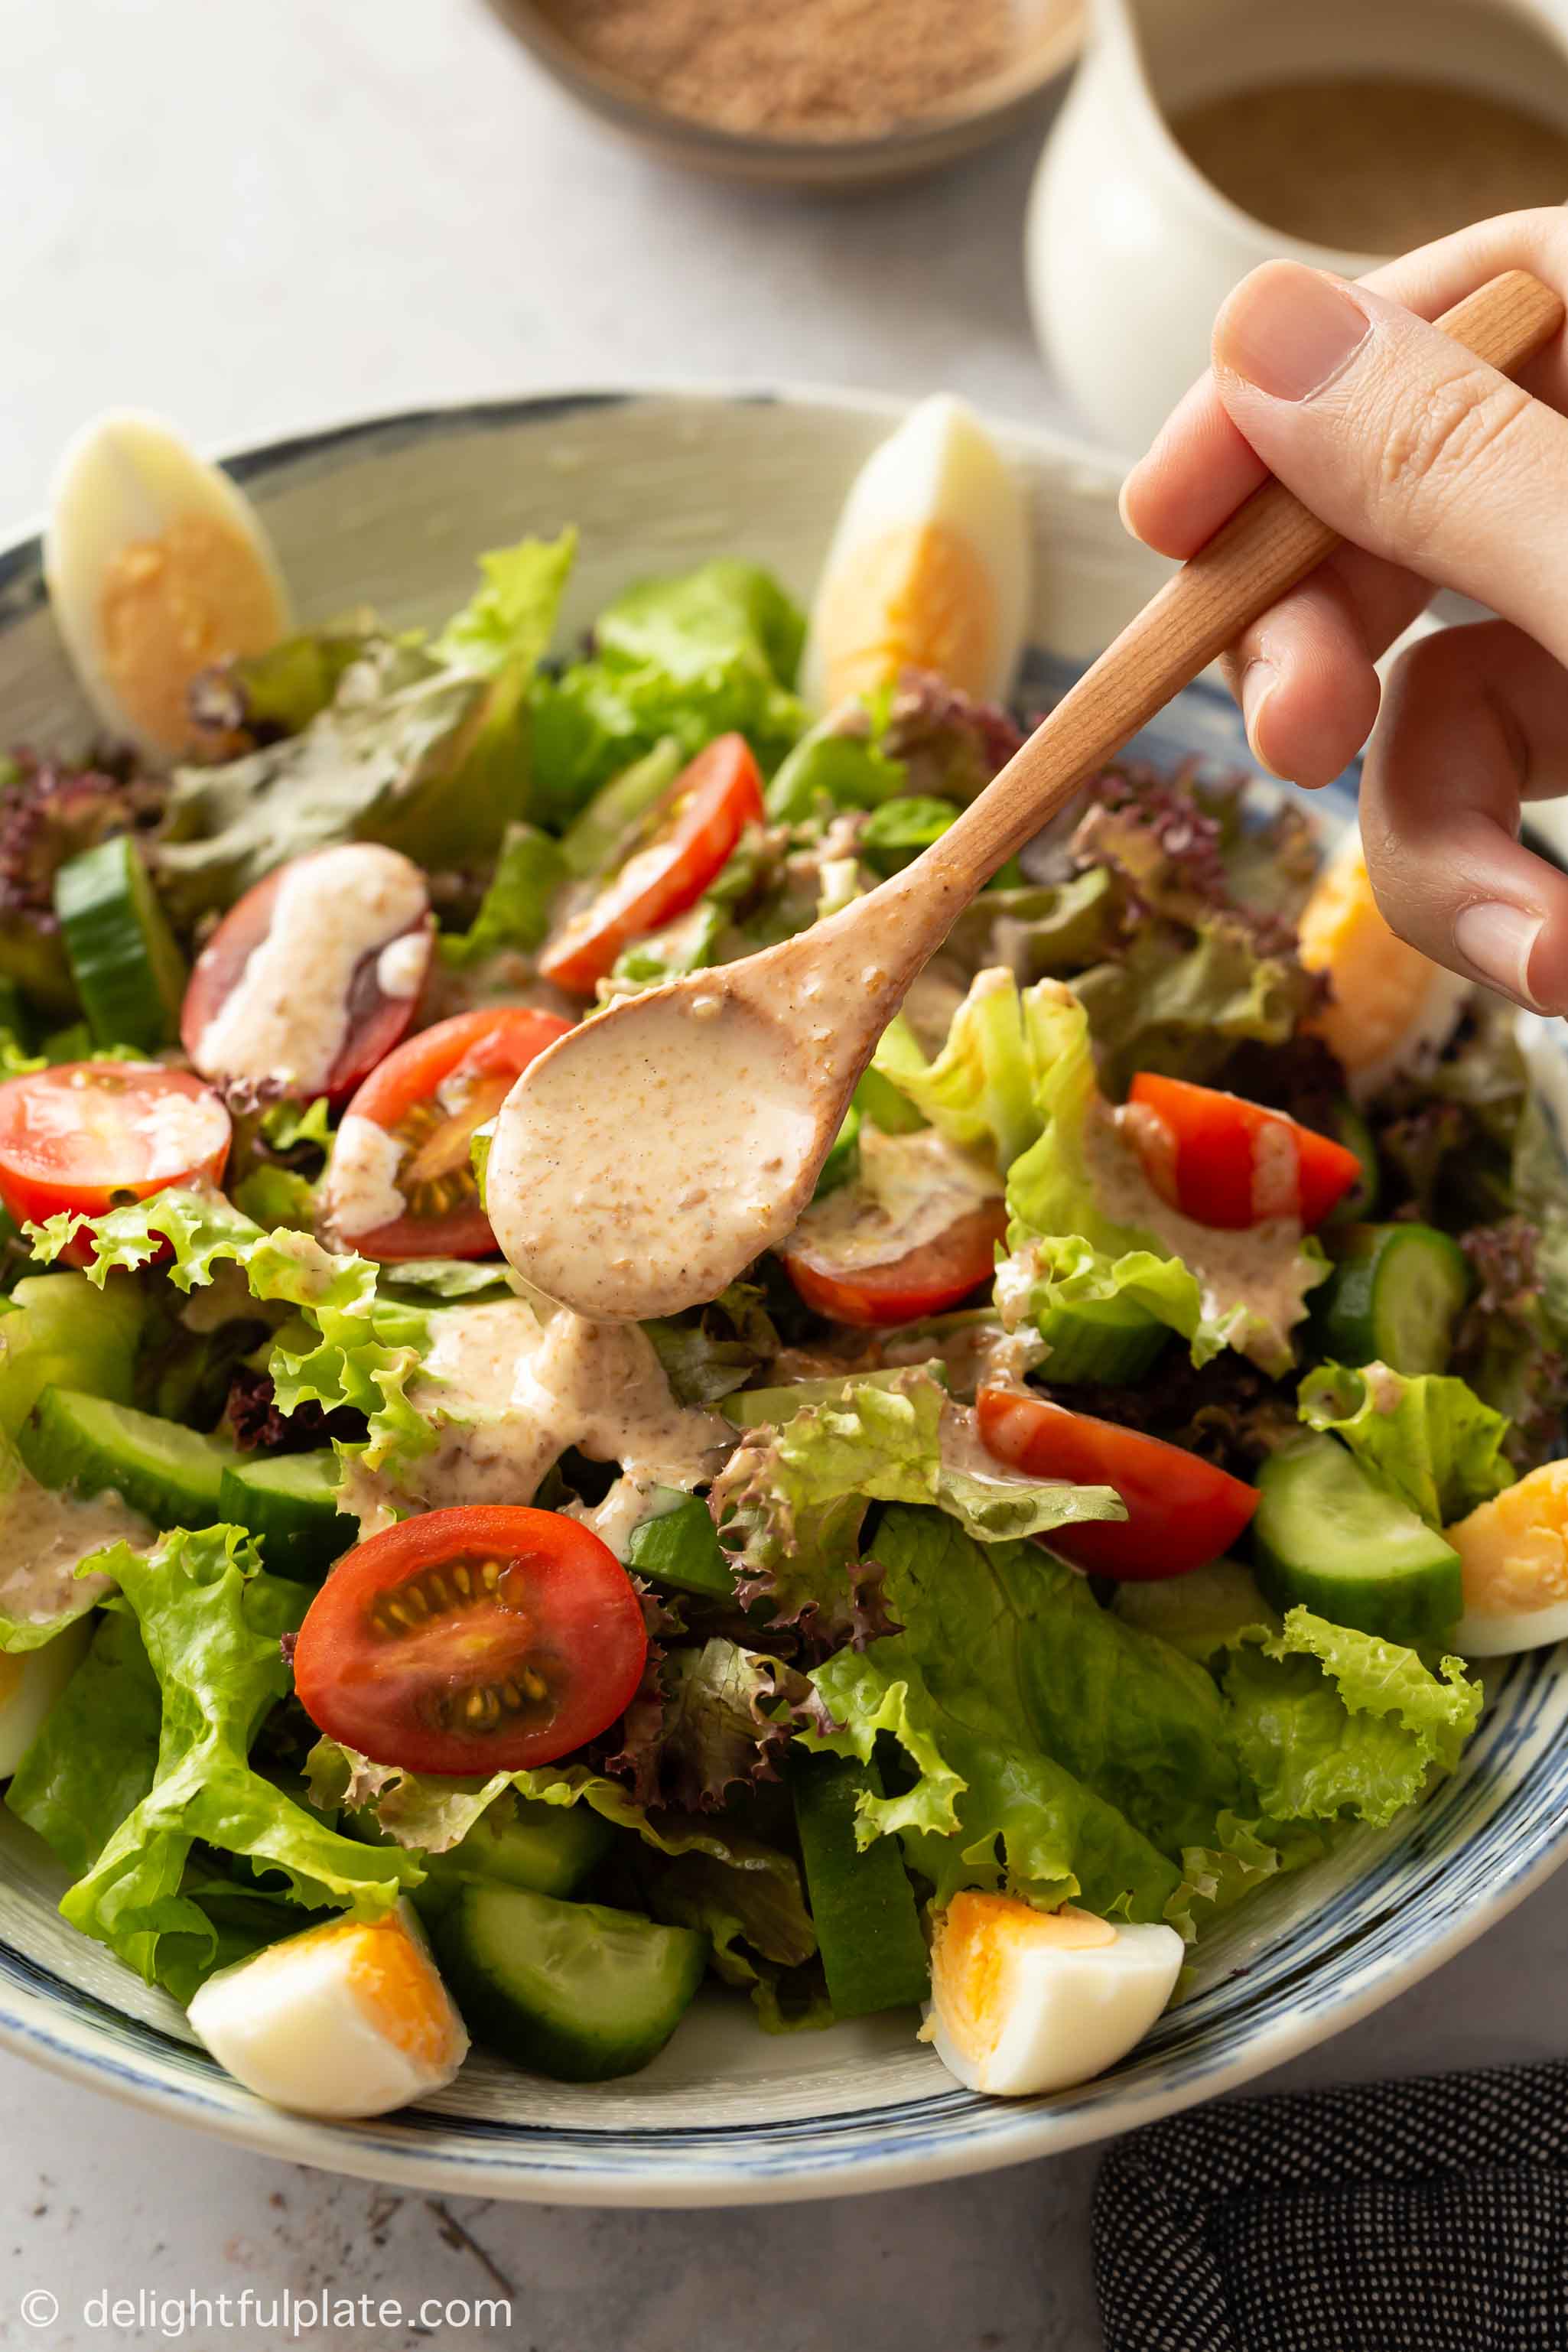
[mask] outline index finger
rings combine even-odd
[[[1184,560],[1202,546],[1267,478],[1267,470],[1226,412],[1211,370],[1184,395],[1150,449],[1128,474],[1121,491],[1121,516],[1129,530],[1161,553]],[[1506,215],[1454,234],[1368,273],[1361,282],[1426,319],[1434,319],[1491,278],[1510,268],[1527,268],[1568,299],[1568,207],[1549,207]],[[1523,388],[1556,409],[1568,409],[1568,337],[1560,332],[1518,377]]]

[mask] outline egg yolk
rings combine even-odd
[[[263,652],[278,640],[282,618],[274,584],[244,537],[209,515],[195,514],[178,518],[156,539],[132,541],[117,550],[105,566],[98,606],[103,665],[110,685],[130,719],[173,754],[187,747],[193,731],[185,697],[197,673],[228,657]]]
[[[1299,922],[1299,953],[1304,968],[1329,975],[1334,996],[1311,1024],[1349,1071],[1371,1066],[1391,1053],[1417,1021],[1425,1005],[1437,967],[1394,934],[1376,905],[1363,859],[1359,855],[1336,863],[1318,881]]]
[[[989,691],[997,630],[994,595],[988,573],[969,540],[942,522],[928,521],[899,529],[858,548],[836,568],[825,586],[819,634],[825,652],[825,687],[830,707],[895,679],[907,666],[931,670],[976,698]]]
[[[1503,1615],[1551,1607],[1568,1601],[1568,1460],[1542,1465],[1445,1531],[1461,1559],[1464,1601],[1467,1611]]]
[[[965,1890],[954,1895],[937,1923],[931,1952],[932,1992],[952,2032],[971,2049],[994,2047],[1005,2021],[1007,1981],[1016,1961],[1025,1950],[1075,1952],[1104,1948],[1116,1942],[1116,1930],[1104,1919],[1071,1906],[1048,1913],[1014,1896]]]
[[[344,1971],[350,1990],[373,2025],[395,2047],[422,2067],[439,2069],[451,2055],[451,2026],[444,1990],[432,1962],[395,1915],[376,1922],[347,1920],[314,1931],[326,1942],[342,1946]]]

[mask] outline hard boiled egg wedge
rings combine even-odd
[[[187,690],[198,672],[227,657],[263,653],[288,633],[289,603],[276,557],[249,500],[219,469],[198,457],[171,428],[148,415],[115,411],[89,425],[68,446],[55,478],[44,548],[45,570],[54,614],[85,693],[107,730],[154,759],[175,759],[190,747]]]
[[[946,2068],[965,2086],[988,2095],[1022,2095],[1058,2090],[1086,2082],[1117,2061],[1137,2043],[1166,2007],[1183,1963],[1184,1946],[1175,1929],[1161,1925],[1114,1924],[1072,1906],[1047,1913],[1012,1896],[967,1891],[955,1895],[937,1920],[931,1954],[932,1998],[925,2031]]]
[[[931,670],[978,699],[990,700],[1005,694],[1022,646],[1028,586],[1028,551],[1022,496],[991,438],[968,407],[954,397],[936,396],[922,402],[868,460],[847,493],[817,591],[802,665],[802,691],[809,702],[824,710],[893,680],[907,666]]]
[[[1552,1643],[1568,1636],[1568,1461],[1555,1461],[1537,1468],[1444,1532],[1461,1559],[1464,1610],[1451,1645],[1469,1658],[1500,1655]]]
[[[1326,974],[1332,992],[1330,1003],[1313,1024],[1342,1064],[1358,1099],[1372,1096],[1395,1074],[1415,1074],[1435,1060],[1449,1039],[1472,992],[1471,985],[1397,938],[1378,908],[1369,879],[1359,832],[1352,830],[1321,873],[1299,921],[1300,961],[1310,970]]]
[[[198,1990],[188,2009],[192,2026],[213,2056],[248,2090],[276,2105],[303,2114],[342,2118],[369,2117],[390,2111],[450,2083],[468,2051],[468,2033],[433,1961],[415,1915],[405,1901],[376,1923],[345,1919],[307,1929],[212,1976]]]
[[[0,1780],[13,1776],[40,1730],[44,1720],[89,1647],[95,1620],[89,1614],[73,1622],[39,1648],[0,1654]]]

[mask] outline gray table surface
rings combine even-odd
[[[0,526],[37,514],[63,436],[106,402],[144,403],[216,448],[364,410],[531,388],[682,377],[847,382],[912,392],[945,385],[1018,418],[1059,415],[1031,344],[1022,292],[1018,226],[1037,133],[927,186],[844,205],[734,193],[670,176],[613,145],[548,89],[479,0],[0,0],[0,193],[4,194]],[[458,2201],[447,2207],[258,2158],[140,2116],[0,2055],[0,2343],[57,2351],[176,2340],[161,2298],[241,2292],[397,2299],[410,2316],[307,2329],[305,2347],[529,2346],[536,2352],[1087,2352],[1098,2344],[1087,2235],[1096,2152],[912,2193],[757,2214],[600,2214]],[[1568,1880],[1560,1881],[1391,2009],[1275,2077],[1279,2086],[1557,2053],[1568,1945]],[[420,2302],[503,2296],[510,2324],[417,2326]],[[191,2331],[204,2352],[274,2352],[276,2333],[240,2326]],[[102,2326],[95,2296],[153,2296],[129,2324]],[[58,2320],[29,2327],[22,2299],[33,2288],[59,2297]]]

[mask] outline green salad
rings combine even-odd
[[[779,583],[740,559],[627,586],[568,658],[551,659],[571,537],[485,555],[473,599],[433,635],[386,630],[369,614],[205,668],[191,692],[193,757],[14,755],[0,785],[0,1193],[8,1213],[0,1352],[0,1759],[9,1808],[58,1858],[66,1919],[184,2006],[214,2053],[262,2095],[327,2114],[369,2114],[449,2080],[472,2039],[536,2073],[592,2081],[653,2058],[707,1979],[776,2033],[928,2003],[941,2056],[983,2090],[1048,2088],[1114,2058],[1164,2005],[1193,1943],[1257,1889],[1321,1857],[1353,1824],[1385,1825],[1458,1761],[1483,1703],[1469,1661],[1568,1631],[1568,1216],[1558,1150],[1506,1013],[1437,974],[1383,929],[1353,847],[1328,860],[1294,803],[1252,808],[1237,782],[1123,765],[968,908],[879,1045],[810,1206],[787,1241],[707,1305],[644,1324],[588,1323],[531,1289],[498,1253],[484,1207],[486,1129],[531,1058],[603,1003],[782,939],[875,887],[939,836],[1022,740],[1011,716],[914,669],[821,716],[796,691],[804,622]],[[1044,1998],[1110,1979],[1122,2027],[1066,2053]]]

